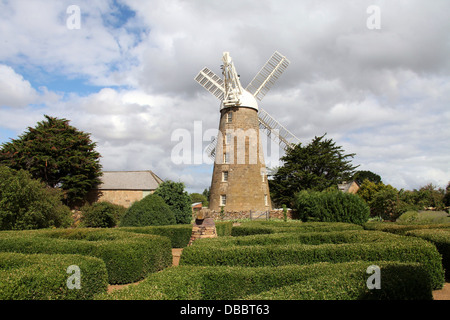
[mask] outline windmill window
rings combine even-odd
[[[221,195],[220,198],[220,206],[225,206],[226,204],[226,195]]]
[[[222,174],[222,182],[228,182],[228,171],[223,171]]]
[[[232,121],[233,115],[230,111],[228,114],[227,112],[226,121],[227,123],[231,123]]]
[[[224,153],[223,159],[223,163],[226,164],[228,164],[230,162],[230,158],[229,153]]]
[[[268,206],[268,195],[266,194],[265,193],[264,198],[265,206]]]
[[[226,137],[225,142],[226,144],[230,144],[232,139],[232,134],[230,133],[226,133]]]

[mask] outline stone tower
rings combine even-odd
[[[242,105],[222,108],[219,125],[219,133],[216,149],[216,160],[214,166],[210,191],[210,201],[209,208],[219,212],[223,206],[225,211],[245,211],[260,212],[271,210],[271,205],[269,189],[260,136],[258,116],[258,111],[254,107]]]
[[[208,154],[215,158],[209,201],[211,210],[220,212],[222,207],[227,212],[235,211],[242,212],[263,212],[272,209],[263,152],[260,137],[260,128],[264,130],[271,138],[279,143],[282,148],[287,149],[299,142],[297,138],[262,109],[258,107],[257,100],[261,101],[274,83],[289,65],[289,61],[276,51],[245,89],[241,85],[239,76],[236,72],[233,62],[228,52],[224,52],[221,65],[223,79],[207,68],[200,71],[195,80],[217,98],[221,101],[219,131],[217,139],[213,141],[207,149]]]

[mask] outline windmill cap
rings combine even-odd
[[[239,97],[239,104],[233,105],[227,105],[221,104],[221,110],[226,108],[233,107],[245,107],[254,109],[257,111],[259,110],[258,105],[258,104],[255,98],[251,93],[246,90],[243,90],[241,95]]]

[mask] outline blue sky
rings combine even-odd
[[[102,157],[104,170],[154,170],[161,178],[184,182],[190,192],[200,192],[210,184],[212,166],[208,163],[180,165],[174,163],[171,154],[176,144],[170,137],[177,129],[185,129],[193,135],[194,121],[201,121],[203,130],[216,129],[219,121],[218,101],[192,79],[206,65],[219,75],[222,52],[229,50],[245,86],[276,49],[292,61],[287,70],[263,100],[260,105],[305,143],[325,133],[348,153],[357,153],[352,163],[381,175],[383,181],[398,188],[413,189],[431,183],[444,188],[450,179],[450,108],[450,22],[448,18],[450,2],[444,0],[418,1],[344,0],[334,1],[292,0],[228,1],[226,11],[220,1],[130,0],[76,1],[14,0],[0,3],[0,142],[8,141],[43,119],[44,114],[70,119],[72,125],[91,134]],[[80,29],[67,29],[67,8],[74,4],[80,8]],[[367,10],[373,4],[380,9],[379,29],[368,29],[367,22],[371,16]]]

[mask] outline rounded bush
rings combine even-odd
[[[82,222],[82,226],[86,227],[95,228],[110,228],[115,227],[118,223],[122,215],[125,213],[126,209],[125,207],[111,203],[106,201],[103,201],[82,207],[81,210],[83,213]]]
[[[126,212],[121,221],[120,226],[125,227],[137,227],[155,225],[165,225],[176,224],[176,219],[169,206],[165,203],[163,199],[157,195],[151,194],[139,201],[134,203]]]

